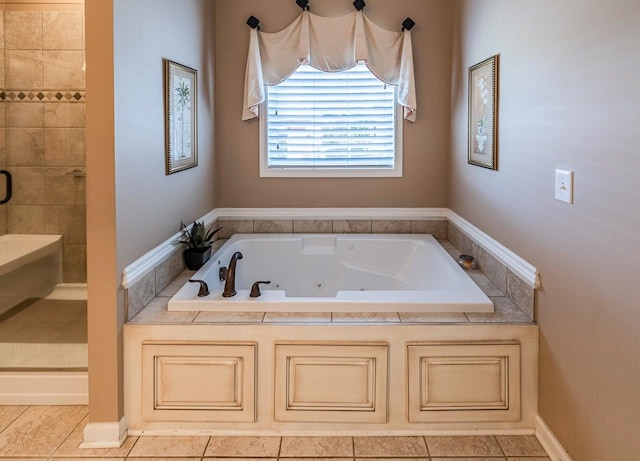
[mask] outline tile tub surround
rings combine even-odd
[[[155,459],[203,461],[217,459],[274,460],[314,459],[339,460],[362,460],[380,458],[403,460],[462,461],[470,460],[479,461],[551,461],[534,436],[512,436],[496,435],[480,436],[396,437],[392,436],[376,437],[357,436],[339,437],[224,436],[219,437],[199,436],[129,436],[120,448],[104,449],[82,449],[78,447],[82,440],[82,431],[88,420],[88,410],[86,406],[55,407],[0,406],[0,457],[10,457],[15,460],[43,459],[62,460],[69,459],[134,460]]]

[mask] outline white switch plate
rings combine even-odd
[[[555,199],[568,203],[573,204],[573,186],[574,172],[567,170],[555,169]]]

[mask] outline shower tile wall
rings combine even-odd
[[[62,234],[64,245],[64,282],[86,282],[85,169],[85,89],[84,66],[84,33],[82,5],[76,4],[62,5],[61,9],[52,12],[53,7],[45,4],[39,10],[33,5],[14,4],[12,8],[4,11],[2,25],[4,32],[1,75],[3,85],[0,94],[0,120],[4,120],[0,143],[0,163],[13,174],[13,197],[8,205],[0,207],[0,230],[8,233],[31,234]]]

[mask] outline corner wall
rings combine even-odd
[[[449,85],[448,72],[450,57],[448,22],[449,6],[446,0],[417,1],[413,0],[368,0],[364,12],[384,28],[399,31],[405,18],[409,16],[417,23],[412,31],[418,110],[416,124],[403,122],[404,150],[402,178],[259,178],[259,120],[242,122],[241,114],[249,32],[246,20],[252,15],[260,19],[261,30],[271,32],[282,30],[300,14],[300,9],[293,0],[216,1],[216,60],[217,64],[216,86],[220,91],[216,101],[217,153],[217,207],[245,208],[250,207],[441,207],[446,205],[447,154],[449,147]],[[355,11],[351,1],[337,0],[323,0],[310,3],[312,13],[322,16],[340,16]]]
[[[122,375],[122,326],[125,318],[124,291],[121,286],[123,268],[176,233],[182,220],[188,223],[215,208],[213,82],[214,6],[210,0],[110,0],[99,2],[89,1],[86,5],[87,59],[87,181],[88,287],[90,401],[90,422],[118,422],[123,414]],[[165,176],[165,128],[163,57],[198,70],[198,140],[199,166],[170,176]]]
[[[640,401],[636,390],[640,389],[640,321],[638,272],[633,261],[640,245],[640,161],[637,144],[640,110],[638,103],[640,61],[639,2],[619,0],[608,2],[589,0],[510,2],[495,0],[457,0],[452,3],[452,123],[449,207],[538,268],[543,281],[537,297],[537,316],[541,331],[540,354],[540,414],[575,461],[594,461],[604,459],[635,459],[640,448]],[[467,71],[469,66],[500,53],[499,171],[492,171],[467,164]],[[574,205],[554,200],[554,170],[558,168],[575,170]]]

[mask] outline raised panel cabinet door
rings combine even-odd
[[[277,344],[275,350],[275,416],[277,421],[314,422],[387,422],[387,393],[388,345],[384,344],[347,343],[330,345],[302,344]]]
[[[520,419],[520,344],[507,342],[491,344],[484,343],[470,344],[466,343],[410,344],[407,348],[409,422],[494,421],[514,421]]]
[[[205,344],[142,344],[143,363],[142,378],[143,419],[149,421],[213,421],[246,422],[255,420],[256,369],[256,344]]]

